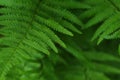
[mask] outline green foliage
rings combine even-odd
[[[92,0],[0,0],[0,80],[120,80],[120,56],[119,58],[120,48],[119,42],[120,34],[120,5],[120,0],[96,0],[98,1]]]
[[[120,4],[120,1],[116,0],[97,0],[99,1],[95,3],[93,2],[94,0],[89,1],[87,0],[85,2],[90,4],[91,6],[92,4],[92,8],[87,10],[88,11],[83,12],[81,16],[81,17],[85,19],[86,18],[90,18],[87,22],[85,26],[85,28],[87,28],[97,24],[101,22],[103,23],[99,25],[101,26],[96,30],[96,31],[92,39],[93,40],[94,40],[99,37],[98,44],[104,39],[115,39],[120,37],[119,34],[120,31],[119,30],[120,26],[119,28],[120,24],[118,23],[120,23],[119,18],[120,20],[119,15],[120,17],[120,8],[119,10],[120,6],[117,4]]]

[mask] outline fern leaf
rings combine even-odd
[[[55,52],[58,52],[57,49],[52,41],[51,41],[51,39],[45,34],[43,32],[39,32],[37,30],[32,30],[32,31],[30,31],[30,34],[37,37],[38,39],[40,39],[51,47]],[[31,33],[32,33],[32,34]],[[47,40],[47,41],[46,41]]]
[[[99,61],[113,61],[120,62],[120,61],[119,57],[116,57],[112,55],[106,53],[100,52],[96,52],[92,51],[94,52],[90,51],[92,52],[83,52],[84,55],[89,59]],[[93,57],[93,55],[94,55],[94,56]]]
[[[91,5],[92,7],[93,5],[93,10],[92,8],[90,9],[89,9],[82,14],[84,19],[87,15],[87,18],[92,18],[87,21],[86,26],[86,28],[96,25],[96,27],[98,23],[101,23],[101,27],[100,25],[99,27],[95,33],[92,39],[93,40],[97,39],[98,38],[99,38],[97,44],[101,44],[99,43],[101,42],[105,39],[110,39],[110,35],[112,40],[114,37],[114,39],[118,38],[116,31],[118,28],[119,30],[119,24],[117,27],[117,23],[119,23],[119,16],[120,12],[118,3],[120,3],[119,1],[115,1],[107,0],[106,1],[102,0],[98,2],[93,2],[93,0],[89,0],[91,1],[85,1],[85,3],[87,3]],[[111,37],[111,34],[114,34],[114,36],[112,35]],[[115,36],[116,34],[116,38]]]
[[[0,55],[4,54],[3,55],[4,57],[0,59],[1,60],[3,60],[3,62],[0,62],[0,63],[2,70],[0,70],[0,78],[4,78],[9,70],[13,67],[11,66],[18,64],[15,62],[18,62],[22,60],[22,58],[26,59],[30,59],[30,57],[33,59],[37,57],[36,55],[39,54],[43,53],[46,54],[50,54],[50,51],[51,49],[57,53],[58,51],[55,45],[55,43],[57,43],[63,47],[65,48],[66,47],[64,43],[63,42],[54,31],[55,31],[68,35],[73,36],[72,32],[71,32],[66,28],[60,24],[60,21],[56,20],[50,12],[44,15],[41,12],[46,13],[45,11],[49,9],[62,19],[64,18],[71,21],[71,24],[75,23],[80,24],[81,24],[81,21],[72,13],[66,8],[64,8],[65,11],[64,12],[60,12],[63,11],[63,6],[61,4],[60,8],[56,5],[57,6],[53,8],[52,6],[48,5],[50,3],[49,1],[47,5],[44,1],[37,0],[33,1],[34,0],[0,0],[0,5],[4,7],[0,8],[0,14],[3,14],[1,15],[0,16],[0,24],[2,27],[0,30],[0,35],[4,35],[2,36],[4,37],[0,38],[0,45],[4,46],[1,48]],[[6,61],[6,65],[4,64]],[[42,6],[45,5],[47,6]],[[44,10],[39,10],[42,9]],[[31,53],[33,52],[34,54]],[[3,59],[6,58],[8,59]]]
[[[82,34],[82,32],[77,29],[74,25],[69,22],[65,20],[64,20],[60,22],[62,23],[61,24],[66,28],[77,33]]]
[[[56,9],[51,7],[45,6],[47,5],[42,5],[43,8],[45,8],[45,10],[50,11],[57,14],[58,15],[59,15],[68,20],[77,24],[81,26],[83,26],[83,23],[73,14],[69,11],[68,10],[60,9]]]
[[[44,25],[41,25],[37,23],[33,23],[36,25],[36,29],[37,29],[43,32],[47,35],[48,35],[49,39],[50,37],[51,39],[52,40],[60,45],[65,48],[66,47],[65,43],[61,40],[60,39],[55,33]]]
[[[115,15],[114,15],[104,22],[104,23],[96,32],[92,39],[93,41],[95,39],[104,31],[113,23],[117,21],[119,18],[120,14],[119,13]]]
[[[103,21],[111,15],[112,15],[113,10],[109,9],[108,9],[104,11],[101,12],[103,13],[99,13],[92,18],[92,19],[88,21],[86,25],[85,24],[86,28],[87,28],[96,24],[102,21]]]
[[[103,39],[108,39],[109,36],[111,36],[111,40],[113,35],[116,35],[114,36],[114,39],[117,38],[117,33],[119,32],[117,31],[120,28],[119,26],[120,25],[119,22],[115,22],[115,23],[111,24],[111,26],[109,27],[109,29],[107,29],[106,31],[101,34],[99,39],[99,38],[98,43],[100,43]],[[116,32],[115,31],[116,31]],[[113,33],[113,34],[112,33]],[[115,36],[116,36],[116,37]],[[109,38],[110,39],[110,38]]]
[[[50,19],[45,19],[41,17],[37,16],[38,19],[41,23],[45,24],[49,27],[55,30],[68,35],[73,36],[73,34],[71,32],[64,28],[58,23]],[[57,27],[56,28],[56,26],[57,26]]]
[[[109,73],[116,74],[120,74],[120,69],[116,67],[111,66],[103,64],[93,63],[93,70],[97,70],[104,73]]]

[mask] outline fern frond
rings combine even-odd
[[[119,80],[120,70],[120,64],[120,59],[118,55],[113,53],[120,53],[120,47],[119,43],[120,33],[120,0],[96,0],[98,1],[92,0],[0,0],[0,80],[115,80],[113,79]],[[97,45],[105,39],[119,39],[117,40],[107,40],[102,44],[98,46],[94,44],[98,41]],[[89,41],[93,35],[92,40],[99,39],[94,42]],[[118,51],[116,50],[118,46]],[[82,28],[82,32],[80,31]],[[94,35],[94,31],[96,31],[95,33]]]
[[[60,23],[66,28],[68,28],[68,29],[77,33],[81,34],[83,33],[76,28],[75,27],[75,26],[68,21],[64,20],[63,19]]]
[[[61,5],[61,6],[56,5],[56,7],[51,7],[55,4],[50,4],[53,2],[48,2],[48,4],[44,3],[44,1],[36,0],[1,0],[0,3],[1,7],[2,6],[4,7],[0,8],[0,17],[0,25],[3,27],[0,29],[0,33],[3,37],[0,38],[0,45],[2,45],[0,53],[3,57],[0,58],[0,66],[1,64],[0,76],[1,80],[3,80],[4,77],[10,69],[11,68],[22,60],[22,58],[25,59],[30,59],[31,55],[33,60],[34,56],[35,55],[43,53],[49,55],[51,48],[54,52],[58,53],[58,51],[55,45],[55,43],[57,43],[63,47],[65,48],[66,47],[64,43],[58,36],[55,32],[59,32],[68,35],[73,36],[72,30],[71,31],[67,30],[71,28],[65,27],[62,25],[63,24],[59,22],[62,20],[69,20],[71,25],[72,25],[75,23],[79,25],[83,24],[82,23],[73,13],[68,10],[68,8]],[[78,32],[78,30],[74,27],[76,26],[72,26],[72,29],[73,29]],[[56,20],[57,15],[61,20]],[[82,8],[86,6],[87,8],[87,5],[84,5],[80,7]],[[56,14],[56,16],[54,16],[51,12]],[[71,4],[72,3],[68,4],[71,5]],[[77,8],[79,7],[74,7]],[[45,12],[48,11],[47,13]]]
[[[48,11],[49,13],[49,11],[54,13],[66,19],[71,21],[72,22],[77,24],[81,26],[83,26],[83,23],[73,14],[69,11],[64,9],[58,9],[60,8],[56,9],[45,5],[43,5],[40,7]]]
[[[93,67],[92,65],[93,70],[98,70],[99,72],[108,73],[116,74],[120,74],[120,69],[116,67],[104,64],[93,63]]]
[[[87,15],[85,14],[89,12],[88,16],[89,18],[92,17],[86,24],[86,28],[96,25],[99,23],[101,23],[101,26],[98,28],[93,37],[92,40],[94,40],[98,38],[99,38],[98,43],[96,44],[98,44],[105,39],[109,38],[110,40],[110,37],[106,37],[111,35],[114,34],[114,39],[118,38],[117,37],[116,31],[120,28],[119,25],[120,22],[119,21],[120,11],[118,3],[120,3],[120,1],[110,0],[101,0],[101,2],[99,3],[93,3],[93,1],[91,0],[91,1],[91,3],[88,3],[92,5],[94,6],[94,7],[90,9],[89,9],[82,14],[83,15]],[[99,7],[102,8],[98,10],[95,8],[97,8]],[[86,0],[87,4],[89,1],[87,2]],[[97,4],[95,5],[92,4]],[[116,38],[115,36],[116,34]]]
[[[86,57],[91,60],[102,61],[111,61],[120,62],[120,61],[119,57],[117,57],[113,55],[107,54],[109,53],[99,52],[91,51],[89,52],[82,52],[85,56]],[[94,55],[94,56],[93,57],[93,55]]]
[[[94,35],[92,40],[96,39],[100,34],[104,34],[102,33],[107,30],[109,27],[115,27],[114,24],[116,22],[119,20],[120,13],[117,14],[112,16],[107,20],[106,20],[102,26],[96,31],[95,35]],[[102,41],[100,40],[99,40],[98,44]],[[109,32],[112,33],[114,31]],[[112,26],[112,25],[113,25],[114,26]]]

